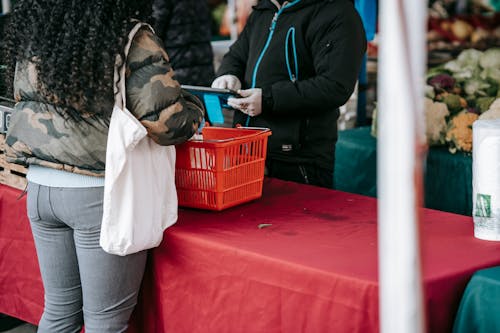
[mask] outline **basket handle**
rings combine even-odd
[[[188,141],[193,142],[216,143],[220,143],[233,141],[247,138],[247,136],[242,136],[240,137],[224,139],[212,139],[208,140],[200,139],[191,139]],[[244,127],[238,124],[237,127],[239,129],[260,130],[262,131],[258,135],[271,131],[270,130],[269,128],[259,127]]]
[[[258,130],[262,130],[264,132],[270,131],[270,129],[265,127],[251,127],[243,126],[239,124],[236,124],[236,128],[241,129],[247,129]]]

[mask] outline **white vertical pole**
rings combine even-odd
[[[425,331],[422,297],[420,254],[419,256],[418,206],[421,201],[422,189],[422,157],[424,132],[423,128],[423,114],[424,80],[426,60],[426,46],[425,42],[427,6],[425,1],[405,0],[380,0],[380,38],[378,80],[378,160],[377,164],[378,190],[378,222],[380,301],[380,333],[421,333]]]
[[[228,0],[228,6],[230,26],[230,37],[233,41],[237,39],[238,35],[237,19],[236,0]]]
[[[2,11],[3,13],[7,13],[11,11],[11,4],[10,0],[2,0]]]

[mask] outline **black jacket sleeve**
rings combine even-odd
[[[347,1],[340,1],[336,3],[328,3],[311,24],[306,35],[306,41],[310,47],[316,74],[315,76],[304,80],[299,80],[294,83],[290,81],[275,82],[271,87],[263,87],[263,96],[272,96],[272,110],[267,110],[274,114],[311,112],[337,108],[346,103],[353,92],[364,54],[366,50],[366,39],[364,29],[360,18],[352,3]]]

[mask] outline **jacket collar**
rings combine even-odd
[[[279,10],[282,6],[287,6],[285,5],[289,4],[297,1],[292,0],[284,1],[283,5],[279,5],[279,2],[275,0],[260,0],[253,8],[256,10],[265,10],[269,9],[275,11]],[[312,3],[323,1],[324,0],[299,0],[292,8],[301,8]]]
[[[252,7],[256,10],[266,10],[268,9],[276,11],[280,8],[279,3],[275,0],[259,0],[257,4]],[[316,3],[323,2],[331,2],[335,0],[300,0],[300,1],[290,8],[291,9],[298,9],[303,8]],[[295,1],[292,0],[288,0],[287,3],[289,4]],[[353,0],[349,1],[353,2]]]

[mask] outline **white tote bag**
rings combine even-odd
[[[100,239],[100,246],[108,253],[119,255],[126,255],[158,246],[162,239],[164,230],[176,222],[178,205],[175,184],[175,146],[160,146],[147,136],[146,128],[126,109],[125,69],[126,65],[124,60],[122,68],[115,69],[115,82],[119,80],[119,89],[112,114],[107,143],[103,214]],[[133,37],[142,26],[149,26],[143,23],[138,23],[130,32],[129,41],[125,49],[125,55],[128,54]],[[118,69],[121,73],[118,79]]]

